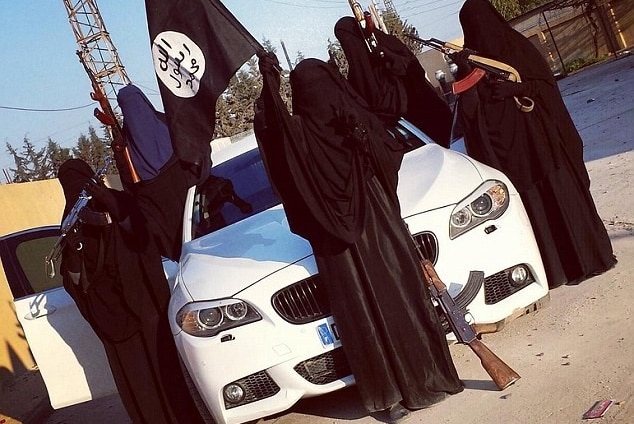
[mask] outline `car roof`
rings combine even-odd
[[[254,133],[251,133],[243,138],[239,139],[224,147],[214,149],[212,152],[211,157],[213,165],[217,165],[240,155],[257,147],[257,141]]]

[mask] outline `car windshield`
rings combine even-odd
[[[196,189],[194,204],[192,228],[192,237],[197,238],[232,224],[277,205],[281,202],[272,189],[259,149],[255,148],[231,159],[212,167],[210,177]]]
[[[280,204],[280,200],[274,192],[270,183],[260,152],[257,147],[212,167],[209,179],[196,188],[192,218],[192,238],[195,239],[242,220],[248,217]],[[404,145],[404,151],[411,151],[429,142],[423,134],[417,134],[414,128],[408,128],[412,125],[402,122],[387,130],[390,135]]]

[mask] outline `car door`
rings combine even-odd
[[[50,278],[45,270],[44,259],[53,246],[60,233],[59,228],[53,226],[27,230],[1,237],[0,242],[0,258],[13,298],[16,314],[47,389],[52,407],[56,409],[108,395],[116,393],[116,389],[102,344],[89,325],[80,314],[73,300],[63,287],[58,264],[54,278]]]

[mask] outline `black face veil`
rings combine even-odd
[[[336,69],[322,61],[315,59],[306,59],[299,64],[290,75],[293,94],[293,117],[289,114],[278,93],[274,75],[264,73],[265,82],[261,98],[264,108],[256,117],[256,133],[273,182],[284,203],[292,230],[315,243],[325,233],[342,242],[352,243],[358,235],[363,221],[365,182],[369,175],[376,174],[395,199],[396,178],[401,156],[397,143],[388,136],[382,122],[363,107],[365,103]],[[350,137],[350,131],[363,128],[365,137]]]
[[[538,79],[549,81],[554,87],[555,81],[551,71],[538,51],[522,34],[513,29],[495,7],[487,0],[467,0],[460,11],[459,16],[464,36],[464,46],[477,52],[483,56],[506,63],[514,67],[523,79]]]
[[[378,115],[387,125],[392,125],[402,117],[406,118],[437,142],[445,147],[449,146],[452,121],[452,112],[447,103],[428,81],[425,70],[411,50],[395,36],[376,30],[375,34],[381,55],[369,52],[356,20],[351,17],[343,17],[336,23],[334,31],[346,56],[349,66],[347,78],[352,86],[367,102],[370,110]]]

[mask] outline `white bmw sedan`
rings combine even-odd
[[[283,207],[271,187],[255,138],[251,136],[214,153],[211,179],[206,184],[189,190],[184,217],[183,251],[180,261],[167,266],[172,293],[169,312],[173,333],[187,372],[204,408],[218,424],[234,424],[246,422],[287,410],[300,399],[334,391],[354,383],[338,340],[336,324],[329,313],[328,297],[323,286],[308,242],[290,231]],[[504,323],[540,307],[548,298],[548,286],[538,248],[522,202],[516,190],[505,175],[458,152],[438,146],[408,122],[402,120],[392,135],[410,148],[400,168],[398,193],[403,217],[424,255],[431,260],[452,297],[477,327],[486,331],[497,331]],[[454,339],[447,325],[448,341]]]

